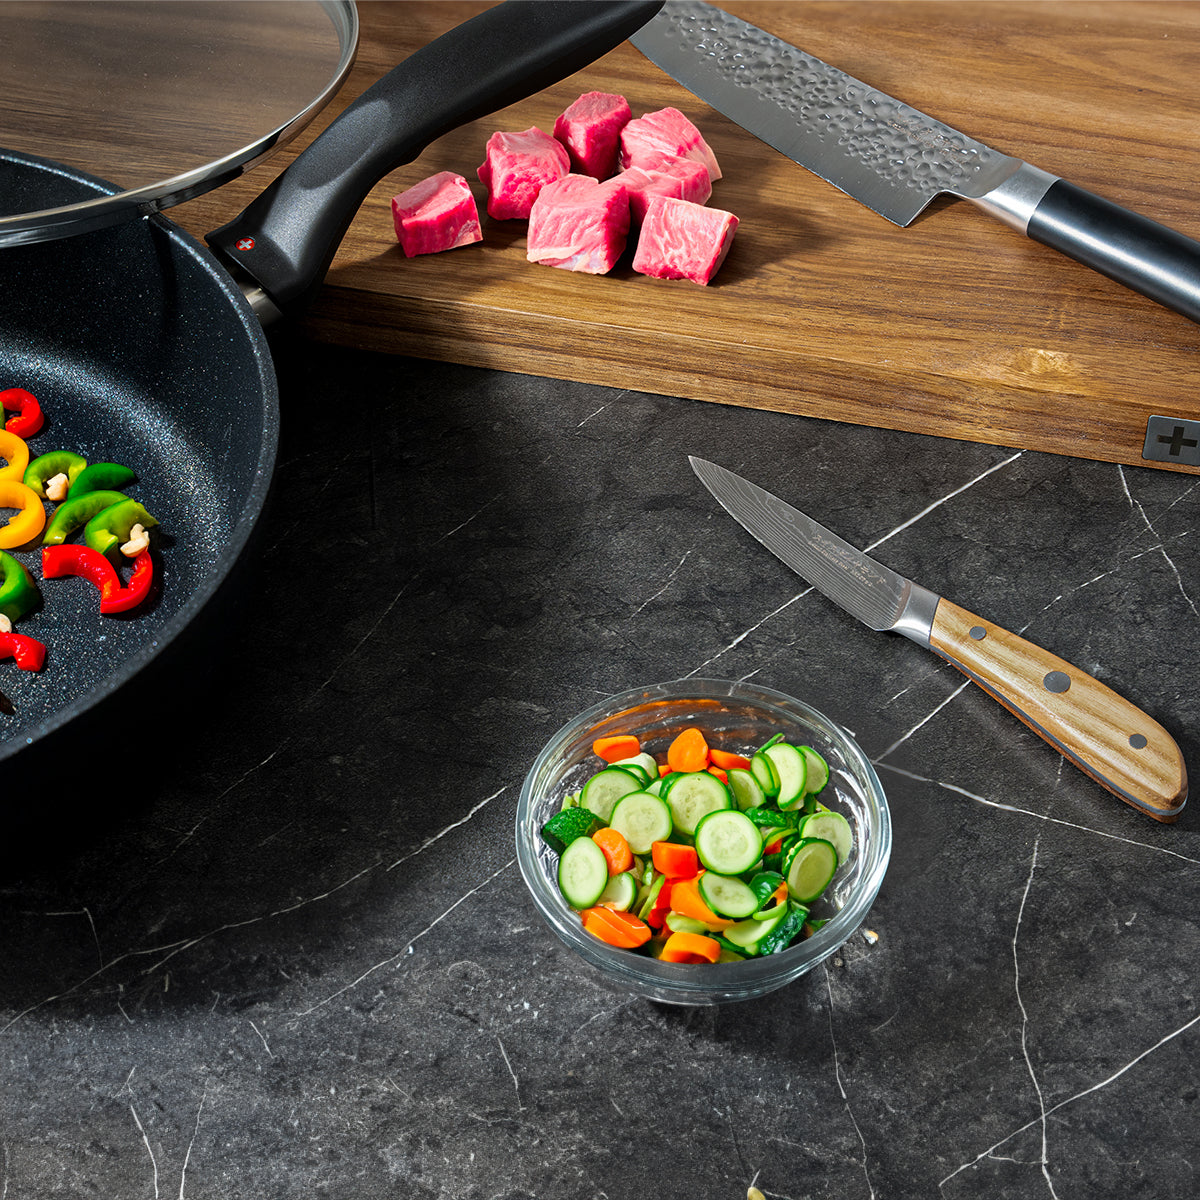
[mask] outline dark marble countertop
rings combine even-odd
[[[1193,808],[1167,827],[1105,793],[941,660],[900,637],[871,633],[804,585],[729,519],[694,478],[686,456],[708,457],[783,495],[901,572],[1079,664],[1151,712],[1197,762],[1200,486],[1196,478],[590,386],[295,344],[281,357],[284,430],[275,494],[237,601],[207,623],[205,659],[123,719],[124,736],[87,761],[67,755],[39,786],[7,784],[8,831],[0,890],[0,1198],[110,1197],[539,1200],[741,1200],[753,1184],[772,1200],[865,1197],[1163,1197],[1189,1194],[1198,1149],[1200,836]],[[853,731],[885,783],[895,827],[891,866],[862,935],[797,983],[756,1001],[711,1008],[669,1008],[612,991],[570,956],[534,911],[514,861],[513,816],[522,778],[543,741],[578,710],[629,686],[691,675],[753,680],[807,700]]]

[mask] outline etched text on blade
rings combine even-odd
[[[752,90],[761,101],[792,115],[805,134],[837,147],[839,154],[856,160],[889,184],[905,188],[927,201],[942,192],[977,198],[993,188],[1018,165],[1016,161],[989,148],[782,41],[709,4],[678,1],[667,4],[656,19],[683,49],[706,57],[708,65],[731,84]],[[804,165],[824,175],[816,165],[805,161]]]
[[[764,528],[759,538],[789,566],[829,598],[874,630],[890,629],[901,616],[909,581],[870,558],[810,518],[769,494],[759,491]]]

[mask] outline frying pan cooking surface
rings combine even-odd
[[[240,293],[200,246],[160,217],[82,235],[77,239],[6,249],[0,307],[0,387],[23,386],[38,397],[48,418],[43,429],[29,440],[30,455],[70,448],[92,461],[118,461],[137,471],[138,482],[127,489],[160,521],[163,537],[156,558],[156,595],[150,607],[126,616],[100,617],[96,589],[80,579],[42,580],[38,551],[15,551],[40,584],[44,607],[21,621],[16,629],[47,644],[47,662],[41,673],[20,672],[10,660],[0,661],[0,689],[14,705],[16,715],[0,715],[0,760],[114,691],[156,657],[219,587],[244,544],[267,492],[279,432],[276,387],[263,330]],[[108,185],[23,156],[0,156],[0,187],[36,188],[39,178],[52,190],[103,193]]]

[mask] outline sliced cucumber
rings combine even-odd
[[[705,771],[681,773],[667,777],[663,794],[670,808],[675,829],[690,836],[694,834],[700,821],[713,812],[730,809],[732,802],[729,790],[719,779]]]
[[[790,848],[785,856],[783,872],[788,884],[790,896],[804,905],[810,903],[819,897],[828,885],[838,866],[837,851],[831,843],[821,838],[802,837]]]
[[[610,826],[624,835],[633,854],[650,854],[654,842],[664,840],[669,837],[673,829],[672,811],[664,799],[644,791],[636,791],[623,796],[618,800],[613,808],[609,822]]]
[[[589,778],[582,788],[580,796],[580,806],[595,814],[607,823],[617,801],[625,795],[640,790],[642,785],[641,780],[635,774],[618,767],[608,767]]]
[[[623,911],[629,911],[634,905],[638,889],[634,874],[630,871],[624,871],[610,877],[599,897],[597,903]]]
[[[831,843],[836,851],[839,865],[847,860],[853,844],[853,833],[849,821],[840,813],[829,810],[820,810],[804,817],[797,829],[802,837],[814,837],[823,839]]]
[[[762,749],[752,754],[750,770],[768,799],[772,799],[778,794],[780,782],[776,768],[771,760]]]
[[[644,752],[629,758],[618,760],[610,765],[644,776],[642,781],[643,787],[658,778],[658,768],[656,760],[650,755]]]
[[[558,869],[558,882],[560,890],[571,907],[581,910],[595,905],[609,882],[607,861],[600,847],[588,836],[573,840],[561,854]]]
[[[766,794],[752,771],[746,768],[730,768],[727,772],[728,785],[735,803],[739,810],[745,811],[760,809],[766,802]]]
[[[760,751],[773,766],[779,779],[779,785],[776,795],[776,804],[781,811],[786,811],[802,804],[806,789],[807,771],[805,756],[795,747],[781,740]]]
[[[763,842],[757,826],[742,813],[733,808],[708,813],[696,826],[695,847],[700,862],[706,869],[725,875],[737,875],[752,868],[762,856]]]
[[[806,792],[811,795],[818,793],[824,789],[828,782],[830,774],[828,763],[816,750],[806,745],[799,747],[806,760],[808,776],[806,784]]]
[[[698,888],[700,896],[712,911],[723,917],[738,920],[751,916],[759,906],[757,895],[747,884],[738,879],[707,870],[699,879]]]
[[[545,822],[540,831],[542,837],[552,849],[561,854],[571,842],[581,837],[589,837],[605,825],[594,813],[580,808],[566,808],[553,815]]]
[[[777,914],[766,920],[756,920],[751,918],[737,922],[723,931],[719,936],[722,943],[730,943],[733,951],[752,955],[756,953],[763,940],[782,924],[789,912],[788,906],[781,905]]]

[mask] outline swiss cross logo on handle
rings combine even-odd
[[[244,237],[237,240],[235,246],[238,251],[248,251],[253,249],[255,245],[255,239],[252,237]]]

